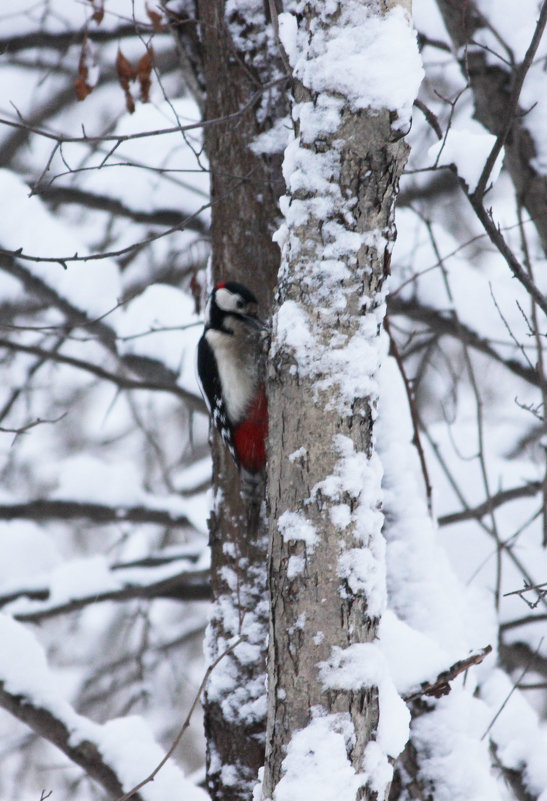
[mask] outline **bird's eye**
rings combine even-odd
[[[245,304],[243,300],[241,299],[237,299],[236,303],[236,307],[239,309],[241,309],[243,308]]]

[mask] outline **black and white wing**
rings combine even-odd
[[[234,444],[233,428],[228,417],[222,394],[219,373],[213,351],[204,334],[198,342],[198,357],[197,362],[198,374],[202,389],[213,423],[220,434],[224,443],[237,464],[238,460]]]

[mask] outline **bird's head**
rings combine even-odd
[[[244,285],[233,281],[218,283],[211,293],[205,311],[205,322],[206,328],[222,331],[233,335],[235,327],[242,323],[246,326],[259,330],[264,329],[264,323],[257,317],[258,302],[255,295]]]

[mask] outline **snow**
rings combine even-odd
[[[379,413],[375,429],[378,453],[384,468],[383,488],[385,513],[389,522],[383,529],[386,538],[388,573],[387,578],[389,607],[404,621],[439,644],[448,653],[451,664],[474,650],[496,642],[496,632],[491,600],[470,588],[465,594],[448,561],[446,554],[436,541],[436,530],[425,503],[422,477],[416,452],[411,445],[412,429],[407,407],[403,402],[404,390],[395,360],[385,359],[380,374],[380,394]]]
[[[11,586],[26,579],[27,583],[35,577],[39,577],[43,572],[51,569],[58,565],[61,559],[61,555],[53,538],[39,526],[29,521],[0,522],[0,585],[4,593],[8,592]]]
[[[129,716],[122,719],[113,719],[102,725],[95,723],[75,713],[63,696],[61,688],[49,671],[44,651],[30,632],[11,618],[0,613],[0,640],[4,646],[0,650],[0,682],[10,694],[27,698],[30,702],[51,712],[70,732],[70,743],[73,747],[86,740],[95,744],[103,758],[114,770],[120,778],[126,791],[130,789],[145,778],[164,756],[164,751],[154,740],[146,722],[137,716]],[[147,801],[168,801],[182,796],[190,801],[205,801],[208,797],[204,791],[188,782],[177,767],[170,763],[164,766],[153,781],[140,791]]]
[[[467,692],[453,690],[450,695],[438,701],[433,711],[415,718],[412,727],[413,742],[419,751],[422,773],[435,787],[435,798],[441,801],[500,801],[504,796],[491,771],[488,740],[482,738],[490,712],[486,705]]]
[[[285,542],[298,541],[302,541],[310,552],[312,553],[318,541],[318,536],[313,526],[305,517],[301,512],[294,512],[287,510],[280,515],[277,525],[280,532]]]
[[[525,765],[524,779],[528,790],[531,794],[544,799],[547,786],[547,761],[545,757],[547,750],[547,733],[544,726],[540,722],[536,713],[525,699],[523,693],[515,689],[514,684],[505,673],[498,669],[493,671],[481,687],[481,698],[487,702],[491,710],[496,710],[496,717],[492,716],[487,725],[496,744],[498,756],[504,765],[511,769],[519,770]]]
[[[275,332],[278,343],[291,351],[296,359],[299,374],[314,379],[314,392],[318,393],[323,389],[329,388],[334,381],[338,386],[338,406],[342,416],[348,413],[356,397],[364,397],[376,394],[376,386],[372,376],[378,366],[378,355],[373,336],[382,315],[383,309],[359,320],[359,328],[350,338],[340,336],[337,343],[329,341],[322,345],[312,333],[312,323],[304,310],[289,298],[280,306],[275,319]],[[341,260],[334,263],[324,262],[321,268],[329,272],[329,280],[334,283],[343,278],[336,273]],[[345,299],[339,296],[338,307],[344,307]],[[331,311],[336,311],[336,301]]]
[[[135,354],[157,359],[178,374],[182,370],[180,381],[183,386],[198,395],[199,390],[195,376],[194,362],[198,338],[201,334],[202,324],[194,313],[194,304],[187,294],[174,287],[160,284],[156,284],[146,288],[144,292],[124,306],[117,318],[117,331],[120,338],[120,350],[122,354]]]
[[[478,132],[452,126],[448,131],[446,137],[440,142],[430,147],[428,154],[431,161],[438,166],[447,166],[454,165],[459,177],[463,179],[467,185],[470,193],[475,190],[479,181],[487,159],[496,141],[496,137],[484,131]],[[494,164],[487,183],[487,188],[497,180],[503,163],[504,153],[502,149]]]
[[[317,380],[334,373],[340,414],[347,414],[355,395],[379,396],[375,434],[380,460],[367,461],[343,439],[333,439],[334,472],[312,490],[326,501],[329,522],[340,530],[340,550],[334,569],[343,586],[371,598],[371,612],[382,616],[377,639],[367,650],[339,649],[326,661],[325,682],[343,692],[375,682],[381,687],[380,723],[394,732],[394,741],[371,741],[357,773],[346,757],[354,735],[349,717],[315,715],[288,747],[279,799],[349,798],[365,782],[380,796],[392,773],[388,755],[401,747],[405,733],[404,711],[394,691],[406,696],[476,649],[498,642],[498,623],[528,614],[519,597],[503,598],[495,611],[496,541],[474,521],[438,529],[428,513],[406,397],[396,367],[376,340],[385,309],[365,309],[367,322],[349,335],[341,332],[358,287],[342,290],[361,248],[385,248],[385,231],[353,231],[353,200],[336,193],[339,165],[335,146],[315,159],[305,150],[338,130],[345,91],[355,109],[396,110],[396,128],[405,128],[421,74],[414,35],[400,7],[381,20],[368,18],[362,4],[347,0],[329,39],[299,31],[291,7],[279,17],[281,38],[297,76],[310,87],[314,102],[294,102],[290,115],[256,138],[251,149],[268,157],[287,149],[284,170],[290,194],[280,202],[291,228],[311,222],[324,233],[314,252],[285,226],[275,238],[315,267],[296,280],[319,301],[308,311],[292,296],[280,306],[276,342],[289,351],[295,374]],[[184,407],[163,396],[105,389],[70,368],[44,366],[29,380],[33,359],[5,359],[3,405],[16,390],[25,392],[2,425],[63,413],[70,406],[66,422],[32,429],[23,436],[3,433],[2,501],[45,498],[127,505],[140,504],[189,517],[188,530],[160,531],[158,526],[102,525],[99,539],[89,521],[0,522],[0,575],[2,595],[36,589],[51,593],[47,602],[21,597],[6,610],[14,615],[208,566],[206,550],[197,564],[181,560],[155,568],[111,570],[114,562],[178,552],[204,543],[208,497],[179,497],[208,479],[211,460],[202,458],[207,435],[204,415],[189,425]],[[114,715],[150,692],[150,711],[139,705],[164,743],[173,722],[173,698],[201,681],[200,665],[187,650],[149,671],[155,649],[186,635],[197,611],[185,606],[182,630],[179,604],[161,599],[150,605],[93,604],[68,622],[56,619],[34,630],[0,615],[0,681],[55,710],[75,734],[98,744],[130,787],[163,755],[140,718],[114,719],[101,726],[76,714],[67,699],[84,708],[86,681],[99,696],[108,661],[138,654],[143,679],[89,714]],[[507,801],[511,793],[491,766],[490,737],[503,764],[521,772],[527,793],[544,801],[547,795],[545,723],[532,707],[544,711],[544,693],[513,690],[516,678],[495,667],[496,653],[452,683],[452,691],[412,723],[423,784],[434,781],[436,801]],[[397,211],[398,241],[394,251],[392,292],[411,279],[399,295],[458,318],[507,357],[526,363],[507,332],[491,296],[534,365],[537,359],[527,322],[528,300],[454,195],[439,195],[439,202],[423,199]],[[109,258],[80,263],[20,263],[67,301],[94,318],[133,296],[105,320],[117,336],[118,354],[152,357],[176,372],[181,386],[197,392],[192,359],[199,328],[182,328],[197,321],[186,287],[154,284],[158,266],[197,269],[209,245],[186,230],[169,236],[119,262]],[[120,167],[97,169],[107,151],[69,144],[63,153],[78,174],[63,177],[64,184],[103,193],[141,211],[165,208],[193,212],[208,201],[208,174],[198,131],[186,133],[195,153],[177,133],[125,142],[114,155]],[[150,232],[142,225],[63,205],[52,211],[26,184],[41,173],[54,142],[33,136],[0,177],[0,245],[54,258],[134,244]],[[438,144],[417,111],[409,137],[414,146],[406,186],[424,186],[432,174],[411,171],[451,163],[473,191],[494,140],[473,118],[474,105],[459,68],[434,0],[413,0],[415,25],[430,39],[421,50],[428,75],[421,96],[449,134]],[[479,462],[475,398],[465,381],[461,346],[443,336],[442,358],[434,355],[419,388],[418,405],[427,429],[469,506],[485,500]],[[470,352],[484,403],[483,438],[491,491],[542,478],[545,462],[539,439],[514,452],[537,422],[512,402],[538,403],[537,391]],[[101,81],[85,103],[43,119],[49,129],[71,134],[110,132],[127,135],[199,120],[198,108],[187,98],[175,98],[172,110],[154,82],[152,103],[126,116],[120,90],[103,86],[113,60],[102,49]],[[264,677],[240,688],[238,668],[255,664],[267,635],[264,604],[243,620],[244,641],[212,674],[210,689],[231,723],[259,723],[265,716]],[[35,51],[26,62],[2,68],[2,109],[15,119],[11,100],[25,118],[48,105],[77,72],[78,44],[61,53]],[[507,59],[522,60],[537,21],[537,0],[475,0],[491,26],[476,30],[473,40],[488,63],[508,72]],[[502,592],[522,586],[522,576],[509,559],[514,554],[538,582],[546,577],[547,557],[540,541],[539,496],[509,503],[495,514],[499,538],[514,546],[502,555]],[[92,12],[91,3],[42,2],[3,0],[0,16],[4,38],[26,32],[81,30]],[[2,716],[2,798],[36,799],[40,795],[19,787],[23,776],[57,760],[22,748],[26,730]],[[547,173],[545,36],[519,98],[523,122],[535,141],[534,168]],[[305,576],[307,556],[321,544],[304,508],[282,517],[282,535],[289,544],[288,577],[296,582]],[[522,256],[511,185],[498,159],[487,200],[511,247]],[[235,33],[245,56],[273,34],[264,24],[262,0],[230,0],[225,13],[246,18]],[[145,791],[153,798],[206,798],[167,767]],[[423,439],[439,515],[463,506]],[[227,647],[242,628],[237,608],[225,597],[213,611],[226,625],[227,639],[209,644],[209,652]],[[504,642],[520,639],[545,656],[539,622],[504,631]],[[33,296],[5,272],[0,283],[3,304],[25,305]],[[96,342],[64,341],[61,352],[101,363],[105,353]],[[524,223],[537,284],[545,289],[546,266],[529,222]],[[103,31],[127,21],[127,0],[107,0]],[[61,331],[3,332],[50,348]],[[64,315],[51,308],[21,324],[61,325]],[[222,577],[246,595],[244,563]],[[419,339],[421,326],[395,316],[411,346]],[[314,644],[326,647],[323,631],[307,632],[305,614],[296,623]],[[305,467],[309,451],[301,446],[286,458]],[[234,765],[218,766],[227,785],[238,778]],[[270,111],[270,90],[261,99],[262,120]],[[47,179],[67,168],[56,156]],[[336,3],[315,4],[319,14],[330,15]],[[122,42],[131,59],[143,44]],[[38,638],[47,646],[53,668],[49,671]],[[416,376],[417,359],[408,358],[409,378]],[[326,341],[316,337],[326,320],[330,334]],[[234,543],[224,543],[224,552],[236,560]],[[136,0],[135,14],[145,16],[144,0]],[[263,65],[259,80],[272,79]],[[164,56],[173,47],[166,33]],[[366,548],[354,547],[353,532]]]
[[[81,240],[65,225],[60,223],[37,196],[30,197],[28,187],[11,171],[0,169],[0,243],[3,248],[14,251],[22,248],[24,253],[35,256],[57,258],[70,257],[76,254],[84,256],[90,253]],[[67,300],[77,308],[99,317],[114,306],[121,293],[121,287],[118,267],[113,260],[105,258],[87,262],[70,262],[65,270],[59,263],[23,261],[25,268],[54,288],[61,297]]]
[[[422,684],[427,681],[434,681],[441,672],[445,671],[450,664],[450,657],[438,644],[435,640],[409,625],[398,617],[391,609],[387,609],[382,617],[379,628],[379,637],[381,649],[386,659],[389,670],[389,674],[393,680],[398,691],[402,695],[407,695],[419,689]]]
[[[319,678],[326,690],[357,691],[374,687],[378,688],[380,714],[376,735],[377,744],[383,752],[394,759],[401,753],[408,739],[409,734],[410,712],[398,693],[389,672],[387,663],[381,649],[375,643],[356,643],[344,649],[334,647],[327,661],[319,664]]]
[[[274,791],[273,801],[293,801],[297,799],[312,798],[316,801],[331,801],[334,797],[340,801],[354,801],[358,789],[364,784],[365,776],[355,772],[347,757],[347,743],[353,736],[353,728],[348,716],[341,714],[325,715],[321,709],[316,709],[315,714],[308,726],[294,734],[287,748],[287,752],[282,764],[283,774]]]
[[[279,14],[279,34],[295,76],[313,91],[334,93],[348,98],[354,110],[368,108],[375,110],[386,108],[399,110],[399,126],[403,127],[409,124],[412,105],[423,77],[423,73],[414,34],[406,11],[399,5],[394,6],[383,16],[369,12],[363,4],[351,2],[343,4],[336,22],[329,25],[327,30],[317,25],[308,39],[308,31],[298,29],[293,15],[286,13]],[[328,4],[320,14],[326,17],[329,13]],[[301,57],[306,51],[306,58]]]

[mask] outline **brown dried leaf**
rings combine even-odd
[[[150,8],[146,2],[145,6],[146,12],[152,24],[153,28],[155,32],[162,32],[167,29],[167,25],[161,13]]]
[[[101,23],[104,16],[104,2],[101,0],[88,0],[94,8],[94,13],[92,14],[92,18],[97,24]]]
[[[137,79],[137,73],[133,66],[123,54],[120,48],[118,51],[116,62],[116,68],[120,84],[125,91],[129,91],[129,82]]]
[[[130,89],[130,83],[135,81],[137,78],[137,72],[131,63],[123,54],[119,48],[116,61],[116,68],[120,85],[124,91],[126,104],[126,107],[129,113],[133,113],[135,110],[135,104]]]
[[[151,76],[154,60],[154,52],[151,46],[149,47],[144,55],[140,59],[137,66],[137,75],[140,86],[140,96],[143,103],[149,102],[149,96],[151,84]]]
[[[127,110],[130,114],[134,113],[135,109],[135,103],[131,94],[128,90],[125,93],[126,106]]]
[[[84,100],[93,90],[95,83],[89,80],[89,65],[93,63],[93,54],[88,39],[87,35],[84,34],[79,61],[78,70],[78,76],[74,84],[76,96],[79,101]]]
[[[75,80],[74,85],[76,96],[79,101],[83,101],[92,91],[92,87],[89,86],[80,74],[79,77]]]

